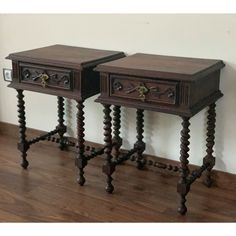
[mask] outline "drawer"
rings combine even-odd
[[[19,65],[20,71],[20,83],[24,83],[43,87],[44,88],[51,88],[67,90],[72,90],[73,81],[72,74],[71,70],[60,68],[51,67],[39,65],[31,64],[20,63]]]
[[[147,79],[135,77],[128,76],[114,75],[110,75],[110,97],[117,97],[126,99],[130,99],[137,100],[143,102],[149,102],[158,103],[171,104],[173,105],[177,103],[177,91],[178,82],[167,81]]]

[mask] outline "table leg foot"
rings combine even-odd
[[[21,155],[22,157],[22,161],[21,165],[24,169],[28,169],[27,168],[29,164],[29,163],[26,158],[27,154],[25,153]]]
[[[213,183],[213,181],[211,177],[211,171],[213,168],[215,164],[215,158],[213,155],[213,147],[215,143],[214,141],[215,139],[215,128],[216,116],[215,107],[216,107],[215,103],[214,103],[209,106],[209,107],[207,119],[208,119],[207,126],[207,140],[206,138],[207,145],[206,143],[207,148],[206,150],[207,154],[204,158],[203,160],[203,164],[208,166],[205,172],[205,177],[203,182],[207,187],[211,187]]]
[[[81,186],[83,186],[85,184],[85,180],[84,173],[83,169],[80,169],[79,172],[79,178],[77,178],[77,183]]]
[[[210,171],[206,170],[207,172],[206,171],[206,176],[204,180],[203,181],[204,185],[208,187],[209,189],[211,187],[214,181],[212,180],[211,176]]]
[[[113,181],[112,174],[115,170],[115,165],[112,161],[112,153],[111,155],[112,149],[112,131],[111,126],[112,126],[111,122],[111,118],[110,114],[111,112],[110,105],[105,104],[104,107],[104,136],[105,148],[104,152],[105,158],[105,162],[103,166],[103,174],[104,172],[107,176],[106,181],[107,183],[106,190],[108,193],[112,193],[114,189],[114,187],[112,184],[112,179]]]
[[[80,184],[80,186],[83,186],[85,182],[84,171],[85,166],[87,165],[87,161],[86,157],[84,153],[85,152],[85,148],[84,141],[85,143],[84,136],[85,136],[84,133],[85,129],[84,128],[84,114],[83,107],[84,109],[83,101],[77,101],[77,130],[78,148],[78,153],[76,159],[76,165],[79,169],[79,176],[77,179],[78,184]]]
[[[178,213],[182,215],[185,215],[187,211],[187,208],[185,204],[186,200],[186,199],[185,195],[183,195],[181,196],[180,205],[178,209]]]
[[[114,190],[114,185],[113,187],[112,182],[113,178],[111,176],[107,176],[107,181],[106,192],[111,194]]]
[[[189,132],[190,132],[189,128],[190,124],[189,119],[188,117],[182,117],[183,121],[182,122],[181,139],[181,143],[180,148],[181,148],[180,153],[180,179],[177,186],[177,192],[179,193],[180,197],[180,206],[179,204],[178,212],[183,215],[187,212],[187,209],[185,204],[186,202],[186,196],[190,189],[190,186],[187,181],[187,178],[189,174],[189,170],[188,166],[189,160],[188,162],[189,153],[188,155],[189,149],[189,143],[190,145],[189,139],[190,137]]]
[[[76,160],[76,166],[78,167],[79,171],[79,175],[77,179],[77,183],[81,186],[83,186],[84,185],[86,180],[85,181],[84,173],[84,169],[87,164],[87,161],[85,156],[83,155],[85,154],[80,155],[79,153]]]

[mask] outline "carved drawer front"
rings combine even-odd
[[[113,97],[125,98],[130,99],[134,99],[143,102],[152,102],[157,103],[172,104],[172,105],[177,103],[177,88],[178,82],[172,82],[160,80],[155,80],[139,78],[127,76],[111,75],[110,78],[110,96]]]
[[[73,81],[72,80],[72,74],[70,70],[45,66],[20,63],[20,82],[22,83],[31,84],[43,87],[44,88],[53,88],[67,90],[71,90]]]

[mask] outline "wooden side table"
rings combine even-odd
[[[17,96],[18,100],[19,124],[20,139],[18,144],[18,148],[21,152],[22,160],[22,166],[25,170],[28,167],[27,152],[31,145],[42,140],[49,140],[59,142],[61,150],[69,145],[77,147],[76,165],[79,169],[79,173],[78,184],[83,185],[85,181],[83,168],[87,165],[87,161],[92,158],[103,152],[103,150],[94,151],[91,155],[85,156],[84,133],[84,100],[100,92],[99,73],[93,70],[98,64],[121,58],[125,56],[123,52],[110,51],[60,45],[52,45],[54,46],[45,47],[32,50],[15,53],[11,54],[6,58],[12,60],[13,74],[13,80],[8,87],[16,89],[18,94]],[[26,90],[31,91],[58,96],[58,124],[54,130],[44,135],[28,140],[26,138],[26,130],[25,105],[23,91]],[[64,98],[68,98],[76,100],[77,104],[77,132],[78,144],[70,142],[64,135],[66,132],[66,127],[64,124]],[[54,138],[55,133],[59,135],[59,138]]]
[[[180,172],[180,179],[177,185],[177,190],[181,198],[178,210],[179,214],[185,214],[187,210],[185,204],[186,200],[186,196],[190,189],[191,184],[206,171],[206,175],[205,184],[210,187],[212,182],[211,175],[211,171],[215,163],[215,158],[213,155],[213,151],[215,127],[215,102],[223,95],[219,89],[220,75],[220,70],[224,67],[224,63],[220,60],[213,60],[189,58],[164,56],[143,54],[140,53],[110,62],[98,65],[96,71],[100,71],[101,85],[101,94],[96,101],[102,103],[104,107],[104,128],[105,154],[106,160],[102,170],[107,176],[107,185],[106,189],[108,193],[112,193],[114,188],[112,184],[112,175],[117,165],[127,160],[135,153],[138,168],[143,168],[145,164],[154,164],[143,158],[143,153],[145,149],[145,144],[143,140],[144,124],[144,110],[149,110],[182,116],[181,146],[180,144],[180,166],[165,165],[164,163],[157,163],[157,167]],[[208,117],[207,138],[207,153],[203,160],[202,166],[190,173],[188,166],[189,148],[189,134],[190,118],[209,105]],[[132,107],[137,109],[137,140],[132,149],[125,155],[119,155],[119,148],[122,142],[120,135],[120,106]],[[111,105],[114,105],[114,135],[113,140],[117,141],[118,145],[112,147]],[[114,158],[111,154],[114,147],[115,153]]]

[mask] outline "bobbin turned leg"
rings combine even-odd
[[[85,148],[84,141],[85,143],[84,136],[85,136],[84,133],[85,129],[84,128],[84,113],[83,109],[84,107],[83,102],[85,101],[81,100],[83,101],[77,101],[77,131],[78,147],[78,151],[76,159],[76,165],[79,169],[79,177],[77,178],[77,182],[82,186],[83,186],[85,182],[84,173],[83,168],[87,165],[87,161],[86,157],[84,153],[85,152]]]
[[[190,132],[189,127],[190,125],[189,118],[185,117],[182,117],[183,121],[182,122],[181,141],[181,144],[180,149],[181,147],[180,156],[180,179],[177,186],[177,190],[180,195],[180,205],[178,209],[178,212],[183,215],[187,212],[187,209],[185,204],[186,200],[186,196],[190,189],[190,185],[187,180],[188,174],[189,174],[188,161],[189,153],[188,155],[189,149],[189,147],[188,147],[190,143],[189,140],[190,137],[189,132]]]
[[[112,154],[111,156],[112,148],[112,137],[111,122],[111,118],[110,114],[111,112],[110,105],[104,105],[104,128],[104,132],[105,150],[104,149],[105,158],[106,160],[104,165],[103,166],[103,172],[107,175],[107,179],[106,181],[107,183],[106,190],[108,193],[112,193],[114,189],[112,182],[113,178],[111,176],[112,174],[115,170],[115,164],[111,162],[112,158]]]
[[[215,158],[213,155],[213,149],[215,137],[215,128],[216,116],[215,107],[216,107],[215,103],[214,103],[209,106],[208,115],[207,120],[208,118],[207,127],[207,140],[206,138],[207,144],[206,143],[207,148],[206,150],[207,154],[203,160],[203,164],[208,166],[207,170],[206,168],[204,183],[207,187],[209,187],[211,186],[213,181],[212,182],[211,175],[211,171],[215,164]]]
[[[29,164],[26,158],[27,156],[27,150],[29,149],[29,145],[26,139],[26,127],[25,108],[25,104],[24,99],[23,90],[17,90],[18,96],[17,94],[18,102],[18,115],[19,121],[18,119],[19,125],[19,139],[18,148],[21,152],[22,161],[21,166],[26,170]]]
[[[117,158],[119,156],[120,152],[120,148],[122,145],[122,138],[120,136],[121,120],[121,110],[120,106],[114,106],[113,111],[113,133],[114,137],[113,137],[114,149],[114,157]]]
[[[134,148],[138,149],[137,150],[136,156],[137,158],[137,168],[139,169],[143,169],[144,166],[146,161],[145,161],[143,157],[143,153],[145,149],[145,143],[143,141],[144,123],[144,110],[138,109],[137,108],[136,117],[136,123],[137,137],[136,135],[137,140],[135,144],[134,143]]]
[[[65,134],[66,130],[66,126],[64,124],[64,98],[62,97],[57,97],[58,103],[58,124],[57,128],[59,128],[59,132],[58,133],[60,137],[60,139],[59,146],[62,151],[65,147],[66,146],[64,141],[63,136]]]

